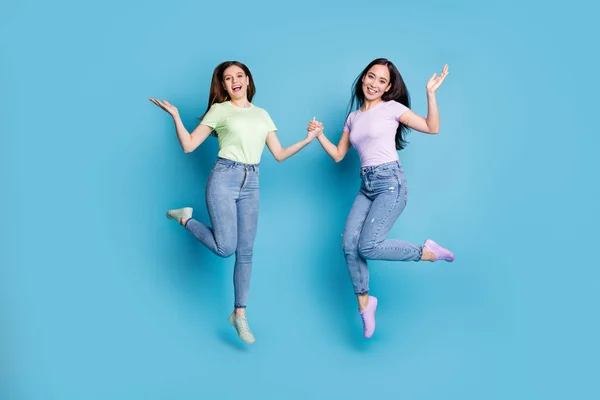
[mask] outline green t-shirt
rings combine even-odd
[[[268,132],[277,130],[267,111],[252,104],[249,108],[240,108],[227,101],[213,104],[203,119],[201,123],[213,128],[218,133],[219,151],[217,156],[246,164],[259,164]]]

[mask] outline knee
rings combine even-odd
[[[217,251],[217,255],[224,258],[230,257],[232,255],[236,252],[236,248],[235,244],[230,243],[226,243],[218,247]]]
[[[358,235],[353,235],[345,233],[344,233],[342,241],[342,248],[345,255],[356,255],[358,252],[358,239],[359,239]]]
[[[235,252],[236,256],[236,260],[239,262],[244,263],[251,263],[252,261],[253,253],[253,249],[251,248],[240,248]]]
[[[364,238],[360,238],[359,240],[358,247],[358,251],[361,256],[366,259],[370,258],[375,248],[374,244],[372,240],[365,240]]]

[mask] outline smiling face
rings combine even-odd
[[[223,79],[222,84],[224,88],[227,92],[229,96],[232,100],[238,100],[246,98],[248,86],[250,82],[248,76],[244,73],[243,69],[235,65],[226,68],[223,74]]]
[[[371,101],[377,100],[381,98],[385,92],[389,90],[391,86],[390,79],[390,73],[388,67],[385,65],[373,65],[362,78],[362,89],[366,100]]]

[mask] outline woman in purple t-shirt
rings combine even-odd
[[[454,261],[454,254],[428,238],[422,246],[396,239],[385,239],[388,233],[405,207],[407,198],[407,184],[397,152],[405,147],[405,135],[409,128],[429,134],[438,134],[440,123],[435,93],[448,74],[448,65],[444,66],[441,75],[433,74],[426,85],[428,104],[427,119],[419,116],[410,110],[409,95],[401,75],[393,63],[386,59],[380,58],[371,62],[355,81],[350,106],[350,112],[346,120],[341,138],[337,146],[331,143],[322,132],[322,124],[317,121],[310,121],[309,130],[321,128],[318,139],[327,153],[337,162],[342,160],[352,144],[356,149],[361,161],[361,186],[346,222],[343,237],[343,248],[363,323],[364,336],[370,339],[375,329],[375,313],[378,299],[369,295],[369,272],[367,266],[367,259],[403,261]]]

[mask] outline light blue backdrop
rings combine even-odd
[[[577,0],[556,7],[546,2],[402,2],[302,1],[210,2],[145,0],[89,2],[5,1],[0,10],[0,108],[2,192],[2,266],[0,278],[0,352],[3,399],[463,399],[593,399],[592,378],[597,375],[599,271],[597,257],[597,125],[594,116],[598,83],[594,36],[598,38],[597,10]],[[438,137],[411,133],[409,147],[400,153],[409,184],[409,204],[390,234],[419,243],[429,236],[456,252],[454,264],[371,262],[372,292],[379,297],[378,330],[371,341],[364,340],[341,248],[341,231],[358,186],[358,157],[353,149],[342,163],[334,164],[316,142],[281,165],[266,150],[261,169],[261,210],[248,315],[258,341],[251,347],[242,346],[226,319],[232,305],[232,259],[219,259],[164,215],[167,208],[193,205],[199,218],[207,221],[204,199],[205,182],[218,150],[213,138],[191,155],[180,151],[170,117],[147,100],[150,95],[175,103],[190,131],[205,108],[212,69],[222,60],[239,59],[251,67],[258,90],[254,103],[270,111],[284,146],[302,139],[309,118],[321,119],[331,140],[339,140],[353,79],[375,57],[388,57],[397,64],[409,87],[415,112],[426,114],[425,82],[447,62],[451,70],[438,95],[442,123]]]

